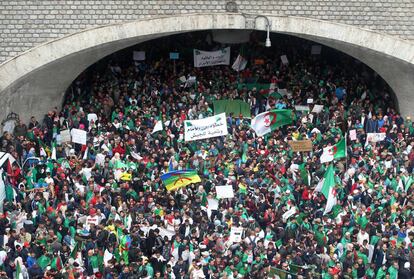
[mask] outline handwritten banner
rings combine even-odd
[[[61,143],[71,142],[71,135],[69,130],[62,130],[61,132],[60,130]]]
[[[229,47],[216,51],[203,51],[195,49],[194,50],[194,67],[204,67],[218,65],[229,65],[230,63],[230,47]]]
[[[232,226],[231,228],[229,240],[232,243],[237,243],[241,242],[242,238],[242,237],[244,230],[242,227],[236,227]]]
[[[77,129],[73,128],[71,131],[72,142],[84,145],[86,145],[87,139],[87,132],[83,130],[79,129]]]
[[[311,140],[304,140],[292,141],[293,140],[289,141],[288,142],[294,152],[303,152],[312,151],[313,149]]]
[[[386,136],[386,133],[367,133],[367,141],[374,142],[379,142],[385,140]]]
[[[217,115],[197,120],[188,120],[184,121],[185,133],[184,132],[185,141],[190,141],[203,139],[227,135],[228,133],[226,118],[226,113],[222,113]]]
[[[229,198],[233,198],[234,196],[234,191],[232,185],[225,185],[223,186],[216,186],[215,189],[216,187],[217,198],[220,199]]]

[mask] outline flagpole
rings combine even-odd
[[[346,167],[346,172],[348,169],[348,163],[347,150],[348,146],[347,145],[347,131],[345,134],[345,151]]]

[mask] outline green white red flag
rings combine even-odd
[[[293,122],[294,118],[292,110],[280,110],[274,109],[276,110],[271,110],[260,114],[256,116],[256,117],[252,119],[251,124],[252,129],[256,132],[257,136],[262,136],[273,131],[282,126],[290,124]]]
[[[346,137],[342,137],[342,139],[336,144],[332,146],[327,147],[323,149],[323,153],[320,158],[320,162],[323,163],[332,161],[335,159],[343,158],[346,157]]]

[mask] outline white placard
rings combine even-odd
[[[289,63],[288,59],[286,55],[283,55],[280,57],[283,64],[285,65]]]
[[[226,117],[225,112],[217,115],[197,120],[188,120],[184,121],[185,133],[184,132],[185,141],[197,140],[227,135],[228,133]]]
[[[217,197],[218,199],[229,198],[233,198],[234,196],[234,191],[232,186],[230,185],[226,185],[222,186],[218,186],[214,187],[216,188]]]
[[[311,49],[311,55],[320,55],[321,53],[322,46],[320,45],[313,45]]]
[[[96,121],[98,118],[96,114],[94,113],[89,113],[87,116],[88,122],[91,123],[91,121],[97,122]]]
[[[218,210],[218,206],[219,206],[218,200],[214,199],[207,199],[208,205],[208,209],[211,210]]]
[[[230,236],[229,241],[233,243],[236,243],[241,242],[244,229],[242,228],[236,227],[232,227],[230,232]]]
[[[349,133],[350,140],[356,140],[357,138],[356,130],[354,129],[352,130],[350,130]]]
[[[73,128],[71,131],[72,142],[84,145],[86,145],[87,139],[87,132],[83,130],[79,129],[77,129]]]
[[[295,110],[298,111],[309,111],[309,109],[310,111],[309,106],[299,105],[295,105]]]
[[[323,109],[323,105],[314,105],[312,112],[315,113],[320,113]]]
[[[215,51],[205,51],[194,49],[194,67],[204,67],[218,65],[229,65],[230,63],[230,47],[228,47],[223,49]]]
[[[367,142],[379,142],[385,140],[386,136],[386,133],[367,133],[366,143]]]
[[[63,130],[61,131],[60,132],[60,139],[61,143],[71,142],[71,135],[69,130]]]
[[[138,61],[144,61],[146,59],[146,55],[145,51],[134,51],[133,54],[133,60]]]
[[[308,98],[307,100],[307,104],[313,104],[314,100],[312,98]]]

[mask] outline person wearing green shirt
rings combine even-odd
[[[397,279],[398,277],[398,271],[399,267],[398,266],[398,262],[395,261],[388,269],[387,271],[390,275],[390,279]]]

